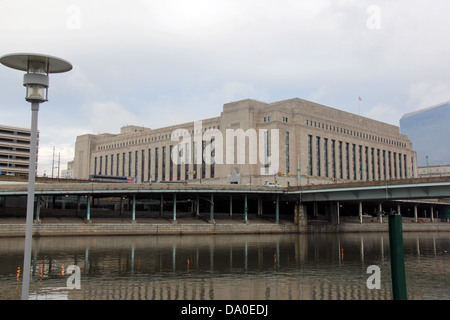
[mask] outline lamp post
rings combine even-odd
[[[39,104],[48,100],[49,73],[60,73],[69,71],[73,68],[70,63],[62,59],[46,55],[25,53],[11,54],[5,55],[0,58],[0,63],[10,68],[28,72],[24,75],[23,84],[26,88],[26,101],[31,103],[32,116],[31,127],[30,158],[29,164],[28,187],[26,225],[22,289],[21,300],[28,300],[31,265],[32,239],[34,198],[36,169],[37,137],[37,131]]]

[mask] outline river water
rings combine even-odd
[[[30,285],[30,299],[123,300],[312,300],[392,300],[388,233],[350,233],[344,234],[228,235],[81,237],[44,237],[33,240],[32,281]],[[435,299],[450,300],[450,233],[431,233],[404,233],[405,258],[408,299],[426,300]],[[20,299],[22,278],[21,268],[23,260],[23,238],[1,238],[0,243],[0,299]],[[374,265],[379,267],[379,273],[368,272],[368,267]],[[374,279],[380,279],[379,287],[373,288]]]

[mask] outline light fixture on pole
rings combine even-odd
[[[33,220],[34,198],[35,185],[36,167],[37,139],[37,129],[39,104],[48,100],[49,73],[60,73],[69,71],[73,68],[70,63],[62,59],[46,55],[26,53],[21,53],[17,54],[11,54],[5,55],[0,58],[0,63],[10,68],[28,72],[24,75],[23,84],[26,88],[26,100],[31,103],[32,114],[29,169],[28,182],[27,212],[26,217],[26,227],[24,257],[23,271],[22,294],[21,296],[23,300],[28,300],[31,265],[32,238]]]

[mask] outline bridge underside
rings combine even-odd
[[[258,186],[245,186],[187,185],[96,183],[37,183],[35,194],[35,220],[49,216],[77,216],[89,221],[98,217],[119,217],[132,219],[154,217],[158,218],[165,217],[174,221],[186,217],[193,217],[213,221],[218,218],[239,219],[245,222],[253,218],[260,218],[273,221],[288,220],[300,224],[314,223],[318,221],[325,223],[339,223],[343,221],[342,217],[353,217],[361,223],[366,219],[375,218],[382,220],[383,214],[400,211],[401,215],[414,217],[418,221],[420,217],[432,219],[436,217],[444,218],[450,207],[450,203],[441,200],[450,196],[450,177],[445,179],[420,179],[397,181],[278,188]],[[27,188],[26,183],[7,184],[0,184],[0,218],[10,215],[25,215]]]

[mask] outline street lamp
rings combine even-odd
[[[30,158],[29,164],[28,187],[25,242],[23,271],[22,294],[22,300],[28,300],[31,265],[32,238],[33,220],[34,198],[36,167],[37,131],[39,104],[48,100],[49,73],[60,73],[69,71],[73,68],[70,63],[62,59],[46,55],[25,53],[11,54],[5,55],[0,58],[0,63],[10,68],[28,72],[24,75],[23,84],[26,88],[26,101],[31,103],[32,116],[31,127]]]

